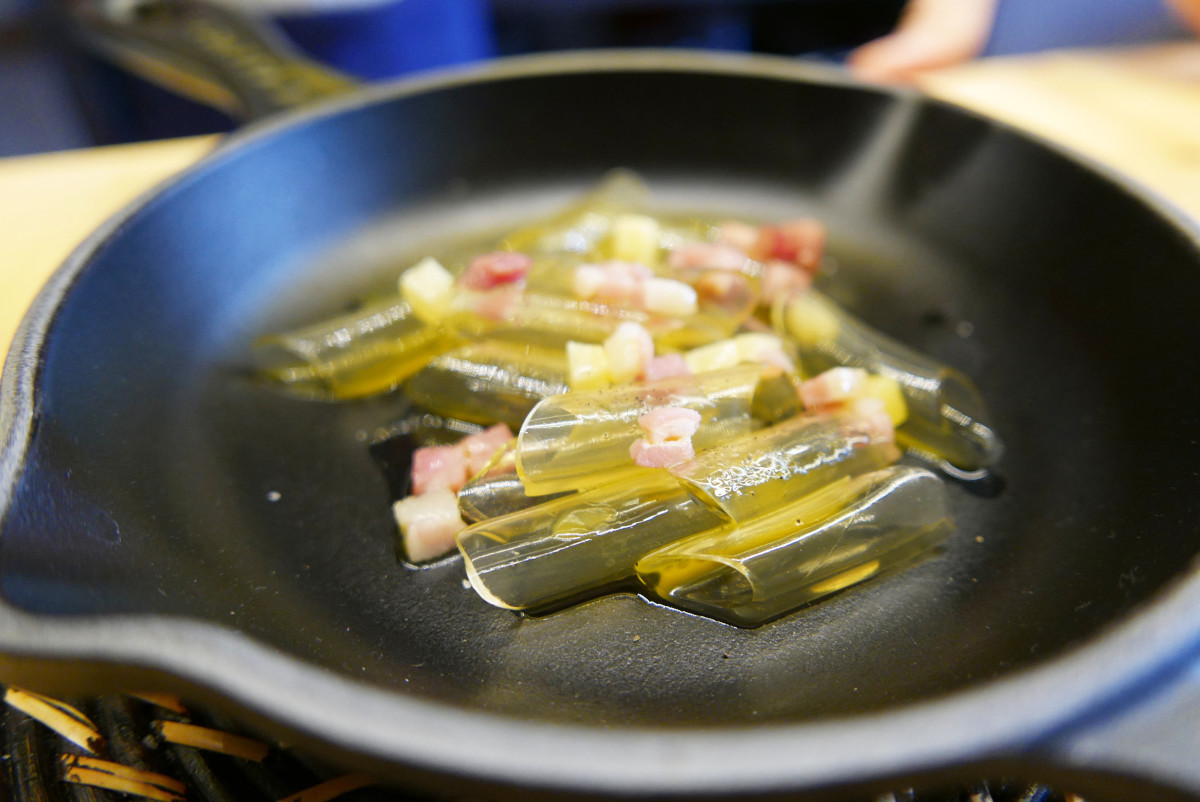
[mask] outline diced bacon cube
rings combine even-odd
[[[887,412],[883,401],[877,398],[865,397],[851,399],[844,406],[844,414],[853,418],[855,427],[870,438],[870,443],[894,442],[894,427],[891,416]]]
[[[636,298],[639,293],[641,281],[630,271],[614,266],[610,265],[605,267],[601,282],[596,291],[594,297],[617,301],[628,301]]]
[[[445,554],[454,548],[456,534],[466,527],[459,511],[457,496],[450,489],[437,489],[420,496],[411,496],[393,504],[393,514],[401,533],[403,549],[411,562],[422,562]]]
[[[652,270],[644,264],[633,262],[612,260],[604,263],[579,265],[575,271],[573,285],[575,295],[584,300],[598,298],[610,301],[633,302],[640,298],[644,282],[653,276]]]
[[[466,455],[459,445],[418,447],[412,454],[411,488],[413,496],[419,496],[434,490],[447,489],[456,493],[468,479],[468,469]]]
[[[654,468],[668,468],[693,459],[695,455],[694,447],[690,439],[684,440],[676,440],[659,443],[649,443],[645,438],[635,440],[630,449],[630,454],[634,462],[641,467]]]
[[[499,450],[505,446],[514,436],[507,424],[503,423],[498,423],[478,433],[467,436],[458,444],[464,453],[466,459],[468,478],[479,473]]]
[[[646,433],[646,437],[637,439],[630,447],[630,455],[636,464],[643,467],[661,468],[670,467],[692,459],[695,455],[692,437],[698,429],[701,417],[697,411],[682,407],[663,406],[653,409],[638,418],[639,425]]]
[[[655,356],[645,367],[642,378],[649,382],[661,379],[692,375],[689,367],[682,354],[676,353],[670,353],[659,356]]]
[[[491,290],[475,294],[471,306],[472,311],[480,317],[489,320],[497,322],[503,321],[509,318],[521,299],[523,290],[518,285],[500,286]]]
[[[768,261],[764,267],[762,281],[762,298],[769,302],[777,298],[806,291],[812,286],[812,275],[793,263],[775,259]]]
[[[780,230],[792,252],[790,260],[811,275],[816,275],[819,271],[827,236],[826,227],[820,222],[809,217],[786,222],[780,225]]]
[[[700,413],[690,408],[666,406],[653,409],[639,417],[638,424],[646,433],[646,439],[651,445],[675,440],[690,439],[698,430],[701,420]]]
[[[698,299],[696,290],[682,282],[670,279],[656,277],[647,279],[642,286],[642,308],[654,314],[680,317],[696,314],[698,307]]]
[[[759,233],[758,227],[737,221],[726,221],[719,225],[717,235],[719,241],[723,243],[738,249],[744,253],[749,253],[758,241]]]
[[[691,269],[702,268],[733,271],[742,270],[750,260],[746,253],[730,245],[718,243],[686,243],[672,250],[668,258],[669,266],[679,269]]]
[[[801,383],[798,390],[802,402],[806,409],[819,408],[848,401],[854,397],[862,394],[867,382],[867,371],[860,368],[837,367],[826,371]]]
[[[776,226],[765,225],[760,227],[758,239],[750,253],[761,260],[781,260],[795,264],[807,272],[814,275],[818,272],[825,245],[826,233],[824,225],[813,219],[803,218],[785,222]]]
[[[757,293],[743,274],[717,270],[709,270],[693,282],[693,286],[699,298],[730,309],[744,307]]]
[[[495,252],[475,256],[458,280],[459,287],[466,289],[487,290],[503,284],[515,284],[523,282],[533,265],[533,261],[528,255],[517,252]]]

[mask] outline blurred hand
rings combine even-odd
[[[922,70],[951,65],[971,59],[979,54],[987,42],[995,16],[997,0],[909,0],[895,31],[860,47],[851,53],[848,63],[851,72],[863,80],[894,84],[908,83]],[[1200,23],[1200,0],[1170,0],[1181,6],[1192,6]]]

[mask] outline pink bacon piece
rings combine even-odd
[[[585,300],[595,298],[611,301],[624,302],[640,302],[642,290],[646,281],[653,277],[653,271],[648,267],[639,263],[614,261],[581,265],[575,271],[574,291],[577,296]]]
[[[719,241],[748,254],[759,240],[759,231],[758,227],[737,221],[725,221],[718,227],[717,236]]]
[[[758,239],[750,252],[762,261],[776,259],[795,264],[811,275],[815,275],[819,270],[826,239],[826,230],[823,224],[816,220],[807,218],[802,218],[775,225],[760,226]]]
[[[669,467],[693,459],[695,453],[691,438],[699,428],[701,417],[695,410],[679,407],[660,407],[643,414],[638,420],[639,425],[646,433],[646,437],[640,438],[631,445],[630,454],[635,463],[642,467],[660,468]]]
[[[801,401],[806,409],[820,409],[831,405],[845,402],[862,392],[867,380],[868,373],[860,368],[837,367],[826,371],[801,383],[798,390]]]
[[[469,477],[478,474],[498,451],[508,443],[514,436],[507,424],[503,423],[498,423],[481,432],[467,436],[458,444],[464,453]]]
[[[734,221],[722,223],[717,230],[718,243],[741,251],[757,261],[765,262],[776,260],[792,263],[813,277],[818,273],[826,242],[827,234],[825,226],[819,221],[809,218],[798,218],[774,225],[753,226],[748,224]]]
[[[869,437],[872,443],[889,442],[894,442],[895,438],[894,426],[891,417],[887,414],[884,404],[880,399],[869,397],[854,398],[843,406],[845,413],[854,417],[864,433]]]
[[[522,287],[515,285],[499,285],[492,290],[480,292],[472,296],[471,310],[480,317],[490,321],[499,322],[510,318],[521,302],[523,294]]]
[[[641,467],[654,468],[668,468],[689,461],[695,457],[694,447],[690,439],[660,443],[649,443],[644,439],[639,439],[630,446],[630,454],[636,464]]]
[[[417,496],[436,490],[448,489],[455,493],[464,485],[468,477],[467,457],[463,449],[458,445],[430,446],[415,449],[412,458],[411,485],[412,495]]]
[[[685,407],[658,407],[640,416],[638,420],[639,425],[646,433],[648,441],[653,444],[665,442],[670,440],[689,439],[695,434],[699,427],[701,416],[699,412]]]
[[[448,489],[456,493],[474,475],[483,469],[492,456],[514,436],[506,424],[499,423],[483,431],[468,436],[456,444],[418,448],[413,453],[411,480],[412,495],[417,496],[441,489]]]
[[[827,234],[824,224],[814,219],[806,218],[785,223],[781,228],[794,250],[792,261],[811,275],[816,275],[820,269],[820,263],[824,253]]]
[[[692,284],[699,298],[719,306],[732,314],[758,304],[765,296],[753,286],[746,276],[740,273],[714,269],[706,271]]]
[[[762,283],[762,295],[764,299],[774,299],[780,297],[793,295],[808,290],[812,284],[812,275],[795,264],[781,260],[769,260],[764,267]]]
[[[471,260],[466,270],[458,280],[459,288],[476,290],[489,290],[502,285],[515,285],[523,282],[534,264],[532,258],[520,252],[494,252],[477,256]]]
[[[655,381],[661,379],[680,377],[691,375],[691,371],[682,355],[678,353],[671,353],[653,357],[646,365],[643,372],[643,378],[647,381]]]
[[[734,271],[742,270],[750,260],[745,252],[729,244],[717,243],[687,243],[672,250],[668,258],[668,263],[671,267],[679,269],[688,269],[703,268]]]

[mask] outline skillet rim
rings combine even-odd
[[[1077,725],[1176,668],[1200,646],[1200,622],[1189,623],[1189,610],[1200,609],[1200,584],[1194,562],[1140,608],[1104,626],[1098,634],[1044,662],[940,696],[873,713],[794,724],[758,724],[696,730],[638,727],[614,729],[522,720],[409,697],[328,672],[227,627],[160,616],[69,618],[28,614],[0,599],[0,668],[36,687],[39,666],[50,663],[78,682],[93,668],[150,677],[164,685],[207,690],[260,720],[359,755],[374,764],[406,766],[493,782],[566,790],[621,793],[696,793],[769,791],[848,782],[1019,752]],[[596,51],[519,57],[430,74],[364,90],[251,126],[228,138],[199,162],[144,193],[93,232],[53,274],[20,324],[0,378],[0,521],[7,510],[33,435],[41,348],[61,303],[96,251],[146,206],[164,201],[225,157],[268,142],[276,132],[356,109],[460,85],[571,73],[668,71],[818,83],[886,94],[903,101],[944,107],[1038,145],[1098,176],[1168,222],[1200,251],[1200,225],[1159,195],[1113,169],[1040,136],[916,92],[867,86],[830,67],[770,56],[679,51]]]

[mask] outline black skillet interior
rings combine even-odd
[[[1087,168],[995,125],[913,97],[763,75],[630,70],[468,82],[309,118],[237,143],[145,205],[101,242],[61,303],[43,346],[34,434],[2,524],[0,582],[5,604],[58,619],[161,612],[229,627],[345,677],[454,706],[554,722],[687,726],[759,721],[801,722],[932,698],[1055,657],[1124,617],[1185,571],[1196,555],[1198,425],[1191,370],[1200,285],[1195,242],[1137,199]],[[401,408],[395,397],[338,405],[292,399],[246,375],[249,345],[256,335],[327,315],[454,233],[498,229],[570,199],[614,167],[633,168],[649,182],[662,209],[757,218],[818,214],[831,226],[832,293],[877,326],[975,377],[1007,442],[1002,492],[990,498],[952,487],[958,530],[941,556],[754,630],[739,630],[621,594],[534,619],[491,608],[465,587],[457,557],[417,571],[396,561],[386,486],[364,443]]]

